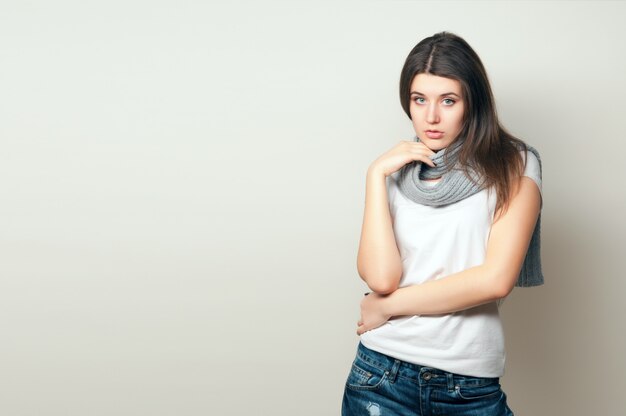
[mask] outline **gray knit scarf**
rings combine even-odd
[[[458,139],[446,148],[439,150],[431,158],[437,166],[432,167],[418,160],[405,165],[401,168],[398,178],[398,184],[401,191],[407,198],[419,204],[431,206],[440,206],[457,202],[474,194],[484,189],[482,185],[478,174],[473,170],[468,168],[469,174],[477,183],[472,182],[463,172],[457,163],[457,156],[463,142],[462,138]],[[540,212],[518,279],[515,286],[522,287],[529,287],[542,285],[544,281],[541,265],[540,248],[540,228],[541,212]],[[433,185],[425,185],[421,180],[438,178],[443,177],[440,181]],[[529,151],[533,152],[539,161],[540,173],[541,178],[541,161],[538,151],[531,146],[526,145]],[[444,156],[448,152],[448,164],[444,163]],[[419,138],[415,136],[414,140],[419,142]]]

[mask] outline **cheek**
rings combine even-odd
[[[412,124],[416,129],[420,129],[424,126],[424,122],[423,117],[422,117],[418,114],[414,114],[412,117]]]
[[[411,106],[410,109],[411,117],[414,123],[419,122],[421,122],[424,117],[423,115],[423,111],[420,111],[420,108],[416,106]]]
[[[453,115],[454,124],[460,129],[463,123],[463,118],[464,114],[463,111],[458,111]]]

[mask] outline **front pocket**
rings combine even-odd
[[[389,372],[378,369],[374,370],[373,368],[367,370],[362,368],[354,362],[347,380],[346,385],[349,388],[356,390],[371,390],[379,388],[386,379]]]
[[[483,399],[488,398],[495,397],[501,393],[501,385],[497,382],[492,383],[480,386],[476,386],[462,385],[458,384],[455,386],[455,390],[458,397],[467,400]]]

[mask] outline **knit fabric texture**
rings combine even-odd
[[[419,204],[431,206],[441,206],[457,202],[472,195],[484,189],[481,179],[474,170],[468,168],[468,173],[472,180],[466,176],[457,163],[457,156],[463,142],[461,137],[447,147],[436,152],[431,158],[437,166],[433,167],[418,160],[407,164],[402,167],[398,176],[398,184],[401,191],[407,198]],[[515,286],[520,287],[529,287],[542,285],[544,281],[541,264],[540,247],[540,231],[541,215],[540,211],[522,267]],[[526,148],[534,154],[539,162],[540,178],[541,180],[541,160],[538,151],[527,143]],[[443,178],[433,186],[424,184],[421,180],[439,178]],[[419,142],[419,138],[415,136],[414,140]],[[444,157],[447,153],[447,164]]]

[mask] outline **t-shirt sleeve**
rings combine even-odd
[[[537,185],[539,189],[543,204],[542,185],[542,180],[541,167],[539,161],[533,152],[527,150],[527,156],[525,159],[525,170],[523,175],[531,178]]]

